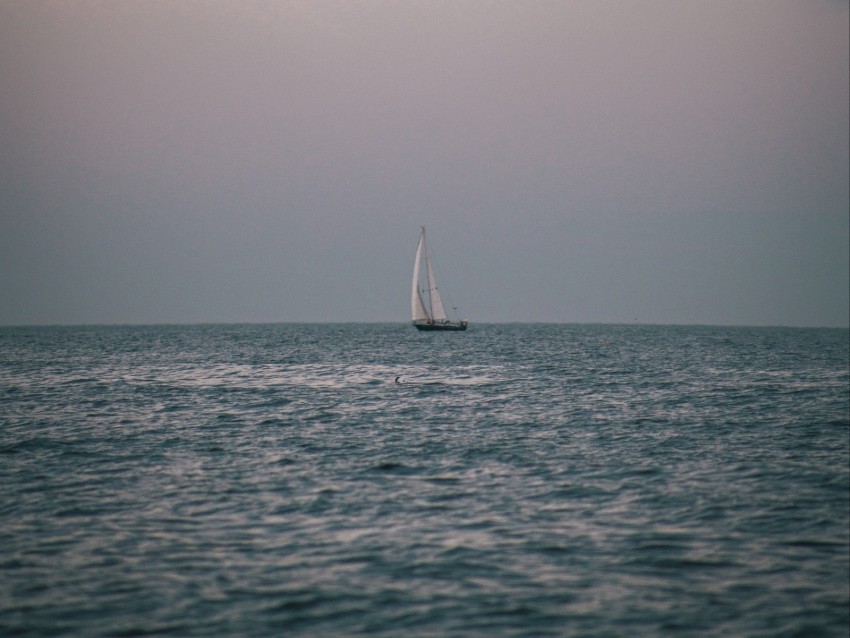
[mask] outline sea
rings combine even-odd
[[[848,329],[624,325],[472,324],[467,332],[419,333],[408,323],[375,324],[181,325],[0,328],[0,636],[380,636],[387,637],[708,636],[843,637],[850,631],[850,343]]]

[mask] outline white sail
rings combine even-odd
[[[423,227],[417,248],[413,272],[411,296],[411,312],[413,321],[425,321],[429,319],[429,315],[425,307],[419,284],[420,265],[425,242],[424,231]]]
[[[436,321],[442,321],[448,318],[444,308],[436,282],[431,262],[426,252],[426,256],[428,287],[430,303],[431,318]]]

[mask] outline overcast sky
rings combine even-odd
[[[471,322],[525,321],[847,326],[850,284],[848,174],[848,2],[836,0],[488,0],[284,1],[0,0],[0,324],[307,321],[409,321],[409,285],[419,226],[427,224],[442,290]]]

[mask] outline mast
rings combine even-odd
[[[425,229],[423,225],[422,230],[422,243],[426,265],[426,269],[428,285],[428,293],[430,313],[431,318],[435,321],[443,321],[448,318],[443,305],[437,285],[426,243],[425,236]]]

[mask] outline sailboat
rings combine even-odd
[[[422,226],[414,263],[412,282],[411,301],[411,309],[413,325],[420,331],[463,331],[467,329],[468,320],[450,320],[444,308],[434,275],[433,269],[426,245],[426,227]],[[425,277],[421,277],[423,261]]]

